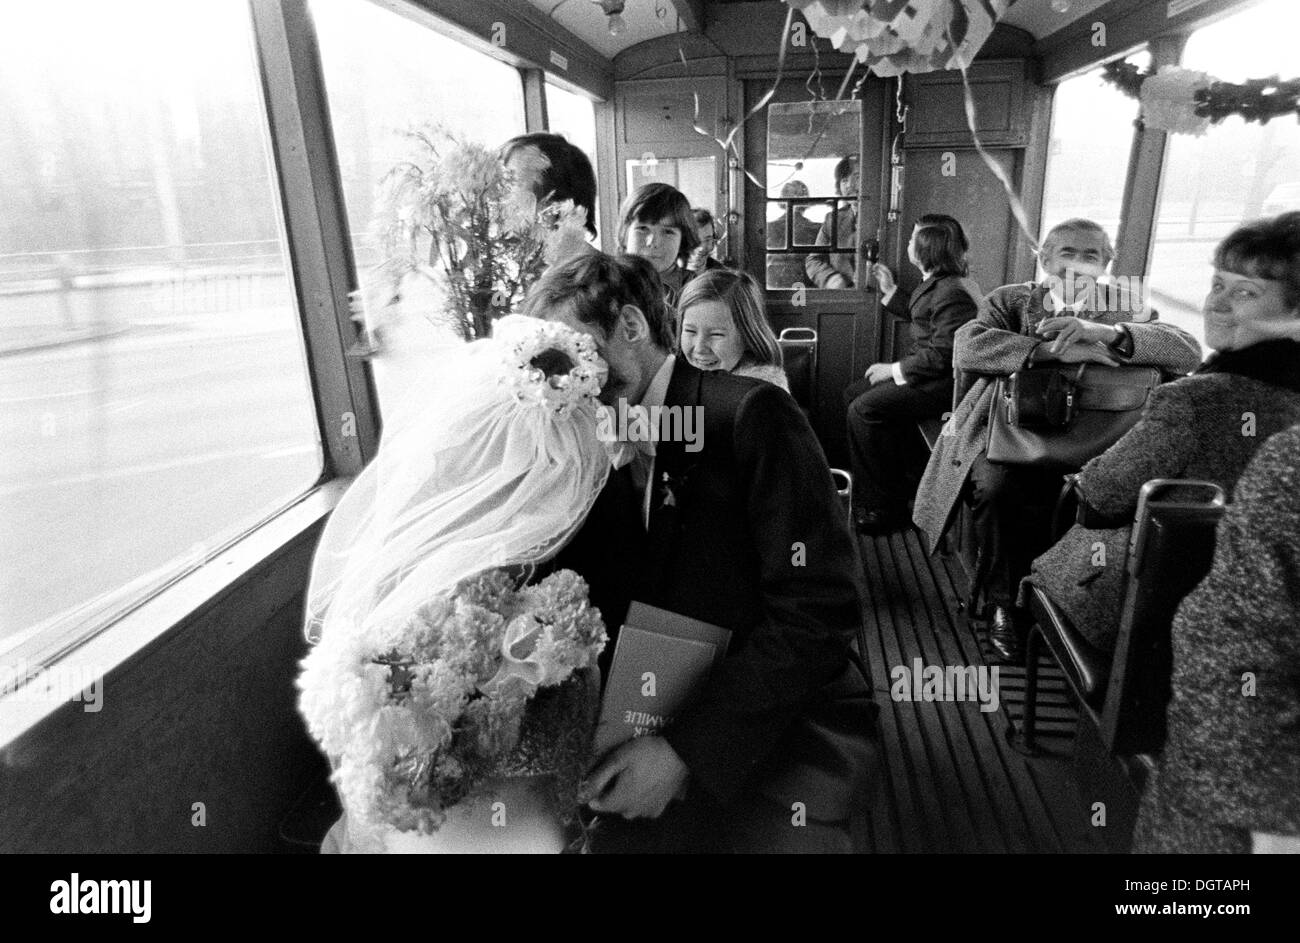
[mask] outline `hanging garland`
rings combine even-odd
[[[1239,84],[1218,81],[1205,73],[1174,67],[1166,67],[1158,72],[1143,71],[1135,64],[1119,61],[1104,66],[1103,79],[1127,95],[1141,101],[1144,121],[1148,127],[1180,133],[1203,134],[1210,124],[1216,124],[1235,114],[1247,121],[1265,123],[1275,117],[1293,115],[1300,121],[1300,80],[1280,81],[1278,77],[1249,80]]]

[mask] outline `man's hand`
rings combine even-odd
[[[1037,326],[1036,332],[1040,337],[1054,341],[1049,348],[1051,353],[1058,355],[1072,344],[1098,344],[1105,345],[1115,341],[1118,335],[1117,329],[1107,324],[1067,316],[1047,318]]]
[[[852,285],[849,279],[841,273],[836,273],[827,277],[823,287],[830,289],[851,289]]]
[[[1096,363],[1111,366],[1120,366],[1121,362],[1106,347],[1093,343],[1072,343],[1059,353],[1046,358],[1036,358],[1053,360],[1063,363]]]
[[[893,381],[892,364],[884,363],[878,363],[870,365],[863,376],[873,385],[886,381]]]
[[[627,741],[610,752],[588,778],[582,797],[595,812],[616,814],[629,819],[659,817],[670,803],[684,794],[689,774],[687,767],[666,740],[659,736],[647,735]]]

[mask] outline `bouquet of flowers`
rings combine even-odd
[[[429,834],[442,824],[447,809],[477,795],[488,778],[505,775],[554,774],[561,809],[576,809],[578,786],[588,759],[596,705],[588,675],[607,639],[599,611],[589,606],[586,583],[571,571],[558,571],[535,585],[517,588],[512,574],[498,567],[463,581],[450,593],[433,598],[406,618],[357,636],[342,635],[315,647],[304,662],[301,707],[312,733],[336,762],[334,777],[348,809],[366,823]]]
[[[431,127],[407,133],[413,145],[412,158],[395,166],[381,181],[376,226],[384,260],[378,268],[379,287],[391,304],[400,301],[405,280],[411,276],[429,280],[441,291],[450,324],[465,341],[487,337],[493,321],[513,308],[549,264],[585,246],[586,211],[569,201],[542,203],[508,171],[497,150],[457,139],[446,129]]]

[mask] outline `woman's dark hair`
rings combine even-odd
[[[1226,237],[1216,248],[1213,261],[1216,268],[1251,277],[1271,279],[1282,282],[1284,302],[1291,308],[1300,308],[1300,211],[1292,211],[1275,217],[1260,219],[1240,226]]]
[[[619,249],[625,248],[628,231],[634,222],[654,224],[666,219],[681,232],[678,260],[684,261],[699,244],[697,229],[691,207],[686,197],[674,187],[661,183],[650,183],[640,187],[627,198],[620,209],[621,220],[618,235]]]
[[[595,221],[596,178],[590,161],[585,153],[560,135],[547,132],[536,132],[513,137],[501,147],[502,160],[508,162],[517,151],[526,147],[534,147],[549,161],[534,194],[539,202],[557,202],[572,200],[575,206],[584,208],[586,212],[586,228],[594,238],[597,233]]]
[[[547,269],[530,290],[521,308],[521,314],[540,318],[546,311],[567,310],[583,323],[597,326],[607,338],[615,330],[623,305],[633,305],[643,312],[656,345],[667,352],[674,349],[673,325],[665,302],[663,286],[653,265],[642,257],[625,255],[616,257],[592,249]]]
[[[966,257],[969,244],[961,224],[953,217],[942,214],[925,214],[916,221],[915,247],[917,259],[923,269],[931,273],[964,276],[968,274],[968,263]]]

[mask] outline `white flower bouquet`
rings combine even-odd
[[[586,584],[572,571],[558,571],[535,585],[518,588],[508,572],[495,569],[463,582],[453,593],[433,599],[404,621],[362,637],[342,636],[342,644],[321,643],[307,656],[300,681],[302,710],[311,731],[335,762],[334,778],[347,807],[366,823],[429,834],[442,823],[447,809],[473,796],[486,780],[500,775],[555,774],[558,799],[572,809],[588,757],[596,704],[587,675],[607,639],[599,611],[588,605]]]

